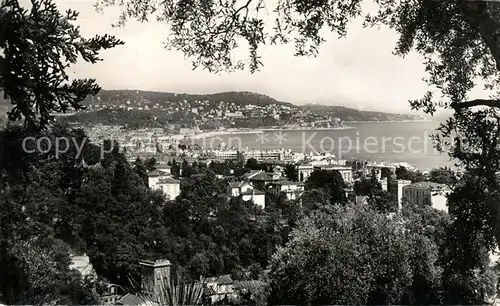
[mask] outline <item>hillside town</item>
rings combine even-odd
[[[90,1],[32,0],[0,0],[0,306],[13,305],[235,306],[304,305],[500,305],[500,1],[308,1],[198,1],[106,0]]]
[[[146,174],[148,189],[162,193],[166,201],[177,201],[186,191],[186,182],[204,172],[200,169],[213,169],[216,173],[215,180],[224,186],[224,193],[228,201],[232,198],[251,203],[263,210],[268,210],[275,206],[274,199],[282,197],[283,201],[292,207],[296,205],[303,206],[304,195],[310,193],[310,178],[321,173],[339,174],[340,182],[322,182],[328,188],[334,188],[339,183],[346,201],[360,205],[370,205],[373,201],[373,195],[366,188],[377,188],[387,199],[383,205],[389,205],[383,211],[390,217],[402,212],[404,205],[413,205],[433,208],[444,213],[448,212],[446,196],[451,192],[450,182],[437,182],[429,172],[421,172],[407,163],[394,163],[349,159],[341,159],[329,153],[317,155],[294,152],[288,149],[253,149],[229,148],[222,145],[216,148],[205,148],[189,141],[199,131],[187,128],[180,128],[174,133],[159,128],[128,131],[119,126],[96,125],[87,130],[89,138],[97,140],[92,143],[100,146],[106,138],[115,141],[130,164],[138,168],[137,160],[149,165],[149,170]],[[200,280],[195,282],[192,288],[200,298],[215,303],[239,300],[249,282],[260,283],[260,279],[233,280],[231,274],[200,276]],[[144,289],[139,293],[131,293],[123,290],[116,284],[106,282],[100,296],[100,303],[110,305],[162,305],[157,296]],[[164,258],[158,258],[152,261],[143,260],[140,264],[142,273],[141,282],[147,281],[151,275],[163,275],[170,282],[172,262]],[[95,280],[99,279],[86,255],[72,256],[73,267],[86,277]],[[78,167],[85,169],[93,169],[102,168],[101,163],[90,164],[83,159]],[[161,291],[161,283],[153,277],[149,286],[156,292]],[[493,259],[497,255],[491,254]]]
[[[245,202],[250,202],[263,210],[269,210],[274,204],[270,202],[270,196],[282,196],[287,205],[303,205],[304,193],[308,192],[306,184],[311,177],[320,173],[339,173],[342,191],[348,201],[360,205],[370,205],[372,196],[364,190],[366,184],[378,184],[382,194],[387,194],[392,206],[385,210],[388,217],[401,213],[404,205],[413,205],[423,207],[431,207],[437,211],[448,212],[446,196],[452,191],[449,184],[433,182],[430,173],[420,173],[420,179],[401,174],[401,170],[412,172],[417,170],[394,164],[363,161],[342,160],[330,155],[314,156],[300,156],[300,160],[293,159],[298,157],[292,154],[288,155],[281,151],[270,153],[269,158],[261,159],[258,154],[241,153],[243,159],[238,160],[239,153],[235,155],[220,155],[217,159],[184,158],[177,156],[179,163],[177,163],[174,156],[167,160],[158,155],[137,156],[138,161],[142,158],[155,160],[152,169],[147,174],[147,183],[150,189],[160,191],[167,201],[175,201],[182,193],[181,182],[197,174],[186,174],[182,171],[192,172],[192,167],[203,164],[211,170],[211,164],[226,164],[225,174],[217,174],[216,179],[226,186],[226,197],[231,198],[238,198]],[[157,259],[153,261],[144,260],[140,262],[141,270],[141,291],[137,293],[127,293],[114,283],[104,283],[106,289],[100,293],[100,303],[107,305],[162,305],[166,302],[158,298],[164,284],[170,282],[172,263],[167,259]],[[256,283],[261,283],[260,279],[234,280],[230,274],[208,276],[203,276],[191,285],[185,284],[202,300],[209,301],[213,304],[241,300],[243,292]],[[78,270],[87,279],[97,281],[98,277],[93,268],[87,255],[72,256],[73,268]],[[268,170],[252,170],[252,165],[268,165]],[[99,164],[89,166],[83,160],[79,167],[88,168],[103,167]],[[246,169],[238,175],[239,163],[246,164]],[[322,182],[332,186],[336,182]],[[496,260],[496,255],[492,254],[492,258]]]
[[[70,123],[77,123],[88,114],[103,112],[108,113],[112,116],[114,112],[124,112],[135,113],[140,112],[149,113],[162,123],[166,122],[165,127],[172,130],[180,128],[198,128],[216,130],[231,128],[250,128],[279,126],[289,128],[302,128],[306,127],[327,128],[333,128],[343,126],[339,117],[319,115],[308,110],[285,104],[274,104],[262,105],[248,104],[244,105],[239,103],[222,101],[216,102],[206,100],[202,101],[197,100],[193,101],[184,100],[177,102],[167,101],[162,103],[145,100],[136,101],[124,101],[115,104],[99,100],[94,104],[88,104],[85,109],[75,113],[64,114]]]
[[[122,125],[128,128],[162,127],[171,130],[182,128],[196,128],[211,131],[215,130],[237,128],[242,129],[271,128],[276,127],[293,129],[314,128],[330,129],[345,128],[344,122],[355,121],[378,121],[423,120],[422,116],[418,115],[398,114],[362,111],[341,107],[334,107],[325,110],[314,104],[309,104],[302,106],[278,101],[266,96],[248,92],[233,92],[202,96],[134,91],[106,91],[97,97],[90,97],[83,103],[84,108],[75,112],[60,113],[54,114],[69,123],[91,125],[100,124],[108,125],[112,123]],[[127,118],[135,118],[132,122]]]

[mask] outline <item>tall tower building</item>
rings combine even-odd
[[[390,179],[390,182],[388,178],[388,185],[387,183],[388,190],[393,196],[396,201],[397,201],[398,207],[398,212],[401,212],[402,208],[403,196],[403,187],[412,183],[408,180],[402,180],[396,179],[394,174],[394,176]]]
[[[401,212],[402,208],[403,196],[403,187],[411,184],[411,181],[407,180],[397,180],[397,195],[398,209],[398,213]]]

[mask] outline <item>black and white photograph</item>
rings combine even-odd
[[[500,305],[500,0],[0,0],[0,305],[122,305],[131,306],[232,305]]]

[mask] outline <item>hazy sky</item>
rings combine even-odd
[[[178,52],[164,50],[163,43],[168,33],[165,25],[152,21],[148,23],[129,22],[125,28],[112,28],[110,24],[117,21],[117,10],[107,9],[103,15],[96,12],[92,6],[93,0],[72,1],[55,0],[61,10],[71,8],[80,12],[79,25],[84,36],[107,33],[113,34],[127,43],[102,53],[103,61],[97,64],[80,63],[73,68],[71,72],[75,77],[85,77],[96,78],[103,89],[134,89],[194,93],[208,93],[224,91],[253,91],[269,95],[279,100],[295,103],[319,103],[335,105],[345,105],[361,109],[400,112],[410,112],[407,100],[421,97],[426,88],[421,79],[425,75],[421,59],[418,55],[412,54],[403,59],[391,54],[396,40],[396,34],[386,29],[364,29],[358,24],[351,24],[347,38],[339,40],[334,34],[327,37],[328,42],[323,45],[317,58],[299,58],[293,56],[293,46],[267,47],[261,51],[264,67],[258,72],[252,75],[247,71],[214,75],[202,70],[192,71],[191,62]]]

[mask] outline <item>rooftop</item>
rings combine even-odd
[[[165,172],[158,169],[148,172],[148,177],[155,177],[168,175],[169,174]]]
[[[279,185],[283,185],[281,186],[288,185],[293,185],[302,186],[305,184],[302,182],[294,182],[287,180],[280,180],[282,181],[278,181],[273,184]]]
[[[251,189],[253,190],[249,190],[241,193],[241,195],[261,195],[265,194],[265,192],[257,189]]]
[[[150,266],[154,267],[163,266],[170,266],[171,264],[172,263],[168,260],[164,259],[159,259],[154,261],[150,260],[144,260],[140,261],[140,265],[145,266]]]
[[[244,174],[243,177],[246,179],[248,179],[262,172],[262,170],[252,170],[249,172]]]
[[[204,280],[205,283],[216,283],[217,286],[224,285],[228,285],[233,284],[233,281],[230,275],[229,274],[225,274],[217,277],[209,277]]]
[[[164,169],[171,169],[171,166],[170,166],[166,164],[160,164],[154,167],[159,170]]]
[[[249,178],[250,180],[255,181],[271,181],[273,180],[271,176],[268,173],[262,172],[259,173],[254,175]]]
[[[166,177],[168,178],[163,178],[158,181],[159,184],[179,184],[180,182],[180,181],[171,177]]]
[[[426,181],[423,181],[422,182],[418,182],[405,186],[407,187],[423,189],[437,190],[448,189],[450,188],[447,185],[433,182]]]
[[[229,186],[232,188],[239,188],[246,184],[250,184],[249,183],[242,181],[240,182],[229,182]]]

